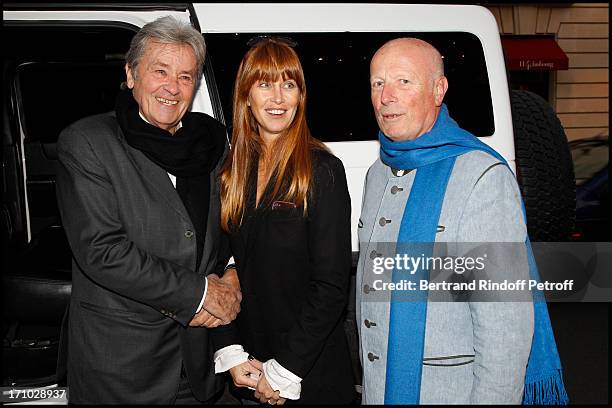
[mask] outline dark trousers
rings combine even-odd
[[[196,398],[191,389],[184,367],[182,367],[181,372],[181,376],[177,393],[174,405],[198,405],[207,404],[205,405],[213,404],[219,398],[216,396],[207,401],[201,401]]]

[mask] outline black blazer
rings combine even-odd
[[[222,388],[222,378],[215,376],[208,328],[187,328],[202,297],[205,283],[204,276],[223,268],[226,258],[220,255],[221,239],[219,225],[220,208],[217,169],[211,171],[209,216],[201,264],[197,272],[195,230],[187,211],[165,171],[127,143],[112,112],[83,119],[65,129],[58,140],[57,194],[63,223],[73,253],[72,290],[68,323],[68,381],[71,403],[129,403],[148,404],[171,403],[177,394],[182,361],[195,395],[202,400],[209,399]],[[222,131],[223,126],[210,117],[211,130]]]
[[[256,186],[256,171],[251,175],[249,185],[253,187],[247,197],[248,208],[242,226],[230,235],[231,250],[236,262],[243,296],[240,313],[234,323],[216,329],[215,344],[216,350],[231,344],[242,344],[247,351],[261,361],[274,358],[284,367],[303,379],[300,403],[350,403],[355,398],[352,370],[347,342],[343,328],[343,313],[346,308],[351,264],[350,201],[343,164],[339,159],[324,151],[314,151],[313,156],[313,170],[312,193],[308,201],[307,217],[302,216],[302,205],[295,209],[281,208],[273,210],[268,190],[263,194],[259,208],[255,208]],[[253,391],[241,389],[239,395],[252,398]]]

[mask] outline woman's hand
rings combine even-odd
[[[238,387],[250,387],[254,389],[258,386],[258,379],[263,377],[261,370],[252,365],[249,361],[245,361],[245,362],[235,366],[228,370],[232,377],[234,385]]]
[[[249,361],[250,364],[261,372],[261,375],[254,394],[256,398],[260,400],[261,403],[267,403],[271,405],[283,405],[287,399],[280,397],[280,391],[276,391],[272,388],[267,380],[263,371],[263,365],[259,360],[254,359]]]

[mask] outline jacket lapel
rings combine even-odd
[[[219,181],[217,176],[218,166],[210,174],[210,189],[209,208],[205,232],[205,238],[201,264],[200,262],[199,274],[205,274],[209,270],[208,266],[216,247],[217,236],[220,232],[219,217],[220,213],[219,186]],[[219,163],[223,163],[221,159]]]

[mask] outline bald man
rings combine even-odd
[[[384,134],[393,141],[413,140],[432,129],[441,108],[443,98],[448,88],[448,81],[444,75],[442,58],[437,50],[422,40],[406,38],[390,41],[378,50],[371,61],[371,74],[370,78],[372,102],[377,121]]]
[[[434,302],[432,291],[422,291],[407,299],[389,286],[381,286],[381,280],[400,282],[397,263],[381,274],[382,260],[393,258],[410,244],[419,242],[440,243],[525,243],[527,235],[519,189],[513,174],[499,154],[459,127],[450,116],[443,100],[449,85],[444,73],[442,56],[434,47],[419,39],[403,38],[388,42],[375,53],[370,66],[371,100],[379,127],[380,157],[369,169],[366,179],[363,204],[359,225],[360,255],[357,274],[357,313],[363,369],[363,387],[362,402],[368,404],[520,404],[523,398],[526,371],[534,330],[534,308],[530,294],[524,302],[482,302],[456,301],[452,294],[438,293]],[[524,251],[507,263],[503,253],[485,264],[487,277],[495,279],[512,278],[528,279],[530,268]],[[430,272],[417,268],[406,277],[428,280]],[[428,254],[419,250],[414,255]]]

